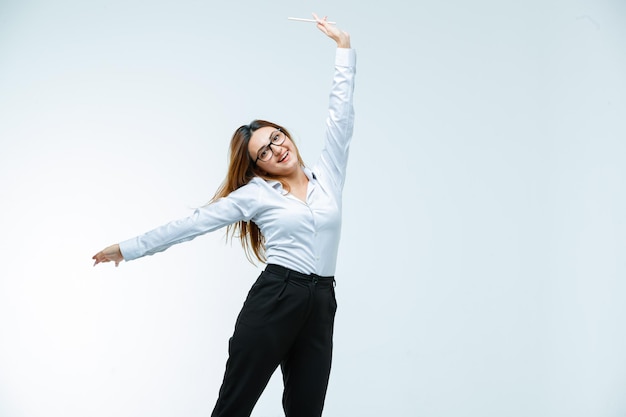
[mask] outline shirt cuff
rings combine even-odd
[[[354,49],[350,48],[337,48],[336,50],[335,65],[345,67],[356,67],[356,53]]]
[[[137,238],[133,238],[119,243],[120,251],[125,261],[129,261],[138,258],[139,256],[136,242]]]

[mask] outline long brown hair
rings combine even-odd
[[[240,126],[233,135],[230,143],[229,154],[229,164],[226,177],[216,192],[211,202],[227,196],[233,191],[248,183],[256,176],[269,180],[277,180],[289,191],[288,185],[281,178],[272,176],[265,172],[256,165],[249,153],[248,145],[253,132],[262,127],[272,127],[280,130],[293,142],[291,135],[285,128],[275,123],[263,120],[253,120],[250,124]],[[253,263],[253,256],[261,262],[265,262],[265,240],[258,226],[253,221],[241,221],[227,226],[226,238],[239,238],[248,259]],[[304,164],[294,142],[299,163],[303,166]]]

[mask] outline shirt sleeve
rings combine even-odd
[[[356,72],[356,54],[354,49],[342,48],[336,48],[335,68],[329,103],[329,113],[326,120],[325,139],[324,146],[319,160],[314,169],[316,173],[329,178],[338,191],[342,191],[345,180],[350,142],[352,138],[354,121],[353,95],[354,89],[354,80]]]
[[[254,216],[259,207],[260,187],[254,180],[234,191],[227,196],[195,210],[192,215],[170,222],[143,234],[119,243],[121,252],[126,262],[145,256],[161,252],[176,244],[191,240],[199,236],[219,229],[223,227],[243,220],[248,221]]]

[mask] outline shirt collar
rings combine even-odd
[[[303,167],[303,170],[305,174],[309,179],[310,181],[317,180],[316,174],[312,172],[307,166]]]

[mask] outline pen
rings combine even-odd
[[[316,23],[317,21],[314,19],[297,18],[293,17],[288,17],[288,20],[306,22],[312,22]],[[326,22],[329,24],[336,24],[336,22]]]

